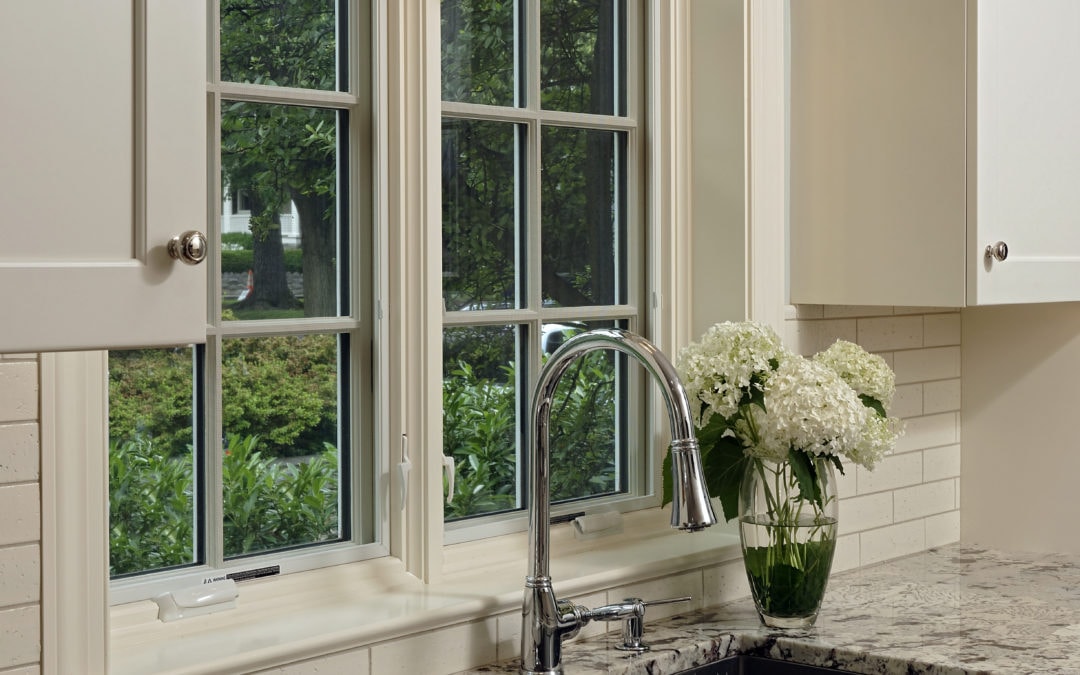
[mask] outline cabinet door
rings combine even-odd
[[[964,0],[897,0],[879,3],[862,0],[816,0],[790,3],[789,262],[791,302],[817,304],[959,306],[965,303],[966,186]]]
[[[175,263],[166,252],[169,239],[187,230],[204,230],[206,219],[206,128],[205,3],[182,0],[38,0],[0,3],[0,139],[0,217],[4,235],[0,261],[0,353],[188,343],[205,339],[206,267]]]
[[[1080,43],[1075,32],[1080,23],[1080,4],[1072,0],[980,0],[971,6],[976,15],[977,89],[975,158],[969,195],[969,304],[986,304],[1080,300],[1080,124],[1076,123],[1080,102]],[[1009,246],[1006,261],[987,260],[983,254],[987,245],[1003,240]]]

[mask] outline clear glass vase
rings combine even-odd
[[[744,474],[739,497],[740,534],[745,568],[758,613],[766,626],[778,628],[808,628],[815,623],[825,592],[835,549],[838,506],[833,466],[830,461],[793,451],[788,461],[778,462],[755,458],[750,460]]]

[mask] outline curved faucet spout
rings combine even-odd
[[[529,465],[532,477],[530,498],[529,541],[530,559],[523,608],[522,653],[521,673],[561,673],[560,646],[562,638],[574,634],[581,627],[580,614],[570,603],[557,601],[551,586],[549,574],[550,554],[550,457],[549,438],[550,416],[555,390],[561,377],[577,358],[589,352],[601,349],[611,349],[631,355],[644,366],[660,386],[668,412],[672,436],[673,484],[675,495],[672,511],[672,526],[689,531],[699,530],[717,522],[703,478],[699,449],[694,431],[693,418],[685,391],[670,361],[649,341],[631,332],[617,329],[598,329],[572,337],[549,359],[540,374],[531,404]]]

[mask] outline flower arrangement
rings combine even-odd
[[[840,340],[810,359],[788,351],[771,328],[752,322],[722,322],[711,327],[698,341],[681,350],[675,363],[692,406],[697,405],[696,422],[703,464],[710,493],[721,500],[726,520],[737,516],[738,489],[747,464],[755,460],[789,461],[806,466],[812,458],[826,458],[843,474],[845,460],[871,469],[893,447],[903,430],[898,420],[886,414],[895,392],[895,375],[881,356],[869,353],[853,343]],[[671,497],[665,493],[665,505]]]
[[[835,545],[837,506],[831,467],[843,473],[846,461],[871,469],[892,448],[902,432],[900,421],[886,414],[895,392],[895,376],[883,359],[850,342],[840,341],[809,359],[786,350],[771,328],[751,322],[726,322],[713,325],[700,340],[683,349],[675,362],[696,419],[704,475],[711,495],[719,498],[727,521],[738,517],[747,573],[762,620],[772,627],[804,627],[813,623],[823,596]],[[665,464],[665,505],[670,499],[670,466]]]

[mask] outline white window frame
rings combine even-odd
[[[440,100],[442,120],[488,121],[524,127],[528,145],[518,193],[524,193],[529,257],[516,274],[527,280],[528,296],[522,309],[447,312],[443,318],[443,328],[483,325],[527,326],[530,339],[523,371],[534,381],[541,367],[539,340],[543,323],[564,320],[626,323],[635,332],[649,334],[648,326],[663,323],[652,316],[668,312],[647,302],[652,290],[646,275],[656,261],[646,261],[646,243],[652,235],[645,213],[649,201],[645,178],[646,117],[650,109],[645,97],[645,13],[643,0],[626,0],[625,20],[625,50],[625,110],[600,115],[543,109],[540,104],[540,36],[541,6],[539,0],[525,0],[522,44],[514,44],[522,64],[514,64],[527,89],[524,100],[496,106]],[[540,157],[543,129],[551,127],[624,134],[625,143],[619,151],[627,155],[622,163],[625,207],[626,250],[616,265],[626,264],[627,287],[620,304],[547,309],[540,307],[541,288],[538,258],[541,250]],[[619,371],[630,419],[625,422],[626,437],[616,441],[626,445],[626,492],[592,497],[552,506],[553,515],[600,510],[628,511],[659,505],[652,468],[657,450],[644,440],[652,421],[633,413],[644,410],[653,398],[652,382],[647,382],[633,361]],[[479,514],[444,524],[444,540],[447,545],[526,530],[528,509],[517,508],[492,514]],[[520,479],[519,487],[524,505],[533,498],[528,493],[529,480]],[[522,388],[518,382],[519,396],[531,397],[532,387]],[[519,440],[529,420],[518,418]],[[519,469],[528,449],[519,448]]]
[[[441,242],[439,198],[439,27],[437,2],[379,0],[375,13],[376,177],[377,260],[393,260],[398,264],[379,267],[378,328],[375,338],[377,371],[386,400],[376,419],[385,440],[409,435],[413,468],[403,485],[399,473],[385,470],[401,458],[398,444],[383,441],[380,505],[387,517],[390,558],[400,560],[400,579],[415,578],[437,585],[454,563],[454,546],[443,547],[441,453],[430,449],[441,446],[441,280],[435,263]],[[109,639],[107,509],[107,361],[103,351],[41,356],[42,536],[42,673],[106,673]],[[647,8],[651,54],[647,61],[647,78],[655,105],[650,109],[648,125],[652,130],[646,180],[653,195],[646,218],[669,224],[649,242],[651,284],[656,290],[655,303],[670,308],[672,319],[648,327],[655,343],[667,352],[690,339],[690,270],[684,265],[656,264],[665,260],[689,260],[689,101],[686,58],[687,12],[681,0],[649,0]],[[746,0],[749,45],[747,54],[749,317],[782,328],[785,278],[774,270],[783,264],[785,169],[784,25],[785,5],[769,0]],[[493,548],[504,544],[498,537],[482,543]],[[404,494],[404,508],[398,509],[398,494]]]
[[[372,182],[370,135],[370,93],[359,90],[371,79],[365,74],[370,56],[357,50],[372,39],[370,17],[362,15],[359,0],[347,1],[348,27],[343,36],[350,63],[344,91],[321,91],[220,81],[219,0],[207,0],[209,64],[207,92],[209,137],[207,233],[210,241],[220,241],[222,190],[220,121],[223,101],[320,108],[347,113],[349,146],[344,151],[348,210],[342,214],[342,226],[351,229],[343,256],[349,263],[350,311],[342,316],[283,321],[229,322],[220,320],[222,299],[218,249],[212,246],[205,267],[208,274],[208,312],[204,386],[205,429],[196,429],[206,456],[201,463],[206,469],[194,475],[197,482],[205,481],[205,504],[193,504],[206,528],[196,527],[195,536],[202,537],[206,562],[116,579],[110,583],[110,604],[119,604],[150,598],[162,592],[193,586],[229,574],[276,565],[285,574],[384,556],[389,551],[379,535],[386,531],[385,510],[375,508],[373,467],[377,464],[370,456],[375,446],[372,388],[373,368],[365,354],[376,319],[370,305],[372,279],[364,272],[371,238],[365,231],[373,221],[369,186]],[[221,396],[222,348],[223,340],[314,333],[350,336],[349,360],[337,372],[340,390],[349,389],[348,409],[342,411],[349,434],[340,450],[349,453],[349,461],[341,463],[340,486],[349,486],[350,502],[342,505],[339,523],[347,518],[353,524],[349,538],[291,550],[278,550],[226,559],[218,535],[222,520],[222,440],[216,431],[221,425],[221,411],[217,403]]]

